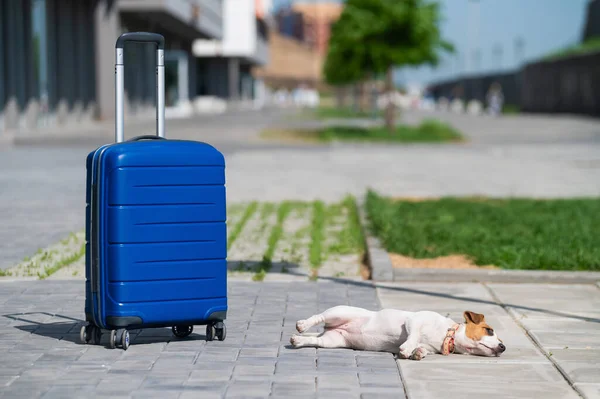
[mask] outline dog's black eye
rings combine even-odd
[[[491,336],[493,336],[494,332],[491,328],[486,328],[487,334]]]

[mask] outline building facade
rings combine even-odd
[[[268,35],[268,28],[265,18],[267,4],[263,1],[224,0],[223,7],[223,39],[196,39],[193,46],[193,54],[199,59],[198,64],[201,69],[196,75],[202,79],[197,82],[197,91],[198,96],[216,97],[233,101],[254,99],[257,83],[251,72],[254,66],[267,64],[269,60]]]
[[[108,120],[114,118],[114,45],[119,35],[128,31],[149,31],[163,34],[166,40],[165,59],[167,114],[184,113],[197,93],[198,71],[202,71],[192,54],[192,44],[197,38],[220,39],[223,35],[223,0],[0,0],[0,135],[16,135],[22,131],[65,126],[93,120]],[[155,91],[155,49],[149,44],[127,43],[125,64],[126,110],[127,116],[154,115]]]
[[[339,18],[343,9],[343,5],[336,2],[297,2],[292,5],[292,12],[301,16],[303,36],[303,40],[310,45],[315,48],[320,55],[326,55],[328,49],[328,45],[331,34],[331,30],[332,26]]]
[[[268,86],[275,88],[281,88],[292,89],[299,86],[307,86],[319,88],[323,87],[322,69],[326,58],[332,26],[339,17],[343,9],[343,5],[335,2],[295,2],[288,7],[279,10],[274,17],[274,27],[269,39],[270,61],[268,65],[257,67],[255,75],[263,79]]]

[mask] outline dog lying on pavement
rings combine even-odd
[[[323,322],[325,331],[318,335],[293,335],[290,340],[293,347],[344,348],[360,350],[392,352],[403,359],[421,360],[428,354],[440,353],[447,356],[451,353],[469,354],[483,356],[498,356],[507,349],[494,331],[485,321],[484,315],[469,311],[464,312],[465,323],[458,323],[437,313],[429,311],[410,312],[392,309],[384,309],[376,312],[361,308],[348,306],[335,306],[318,315],[314,315],[305,320],[299,320],[296,324],[297,332],[302,333]]]

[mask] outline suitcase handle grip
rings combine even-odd
[[[159,50],[164,50],[164,37],[159,34],[147,32],[128,32],[122,34],[117,40],[116,44],[116,48],[124,49],[125,42],[137,42],[156,43]]]
[[[155,43],[157,46],[157,58],[156,71],[157,83],[156,88],[157,92],[156,96],[157,100],[156,109],[156,131],[158,137],[165,138],[165,87],[164,64],[164,37],[160,34],[145,32],[128,32],[119,36],[116,42],[115,57],[115,141],[119,143],[124,141],[124,48],[125,42],[138,42]]]
[[[166,140],[164,139],[166,138],[153,135],[140,135],[142,136],[137,136],[130,139],[127,141],[132,141],[151,140]]]

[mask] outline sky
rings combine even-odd
[[[453,43],[456,49],[455,55],[446,59],[436,70],[426,67],[415,69],[402,69],[397,71],[395,77],[396,82],[402,84],[416,83],[421,84],[447,79],[469,72],[478,74],[495,71],[513,70],[524,62],[537,59],[550,52],[579,42],[583,31],[588,0],[478,0],[478,4],[472,0],[439,0],[444,21],[441,26],[442,36]],[[274,9],[289,4],[295,0],[273,0]],[[522,41],[521,51],[516,51],[515,43],[520,37]],[[476,48],[480,49],[480,62],[476,62]],[[477,7],[479,7],[479,18],[475,18]],[[327,0],[301,0],[305,1],[329,1]],[[469,36],[474,39],[469,43]]]

